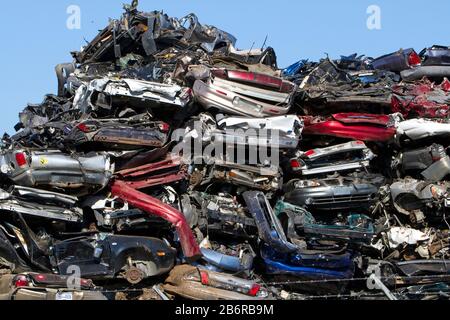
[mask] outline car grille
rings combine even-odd
[[[321,197],[313,198],[313,204],[315,205],[342,204],[344,205],[347,204],[368,203],[367,202],[372,200],[374,195],[370,194],[363,194],[361,195],[345,195],[341,196],[325,197]]]

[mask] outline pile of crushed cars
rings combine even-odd
[[[114,20],[80,51],[72,53],[75,62],[57,65],[58,95],[47,95],[41,104],[30,104],[21,112],[15,135],[3,135],[0,157],[0,299],[51,299],[64,300],[101,299],[228,299],[232,300],[291,299],[448,299],[450,292],[449,194],[450,80],[450,48],[434,46],[417,53],[411,48],[375,59],[354,55],[335,60],[327,58],[317,62],[303,60],[281,71],[273,48],[237,50],[234,36],[213,26],[201,25],[194,13],[178,20],[160,12],[139,12],[135,0],[119,20]]]

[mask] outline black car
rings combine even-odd
[[[61,275],[70,275],[73,271],[71,267],[76,266],[81,270],[81,277],[95,279],[124,278],[132,284],[136,284],[147,278],[162,275],[169,272],[174,267],[176,251],[167,245],[164,241],[154,238],[150,238],[127,236],[118,236],[106,234],[98,234],[92,237],[82,238],[60,242],[53,247],[51,260]]]
[[[356,173],[348,176],[337,176],[323,179],[303,180],[293,180],[285,186],[286,195],[285,196],[285,201],[294,205],[307,208],[309,210],[327,211],[331,210],[335,211],[356,209],[360,210],[367,209],[373,204],[377,197],[379,187],[383,185],[386,179],[383,176],[374,174]]]

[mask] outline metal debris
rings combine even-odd
[[[436,45],[417,54],[412,48],[374,59],[356,54],[317,62],[302,60],[285,69],[279,69],[274,48],[238,50],[234,36],[214,26],[202,25],[193,13],[179,20],[160,12],[140,12],[134,0],[120,19],[114,20],[80,51],[71,53],[75,61],[57,65],[58,94],[46,96],[41,104],[30,104],[20,113],[15,135],[3,135],[0,158],[0,299],[72,300],[103,299],[131,300],[214,299],[248,300],[333,299],[448,299],[450,278],[450,216],[449,99],[450,49]]]

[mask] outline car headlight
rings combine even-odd
[[[437,200],[442,199],[445,195],[446,192],[443,189],[436,186],[432,186],[430,190],[431,190],[432,195],[435,200]]]

